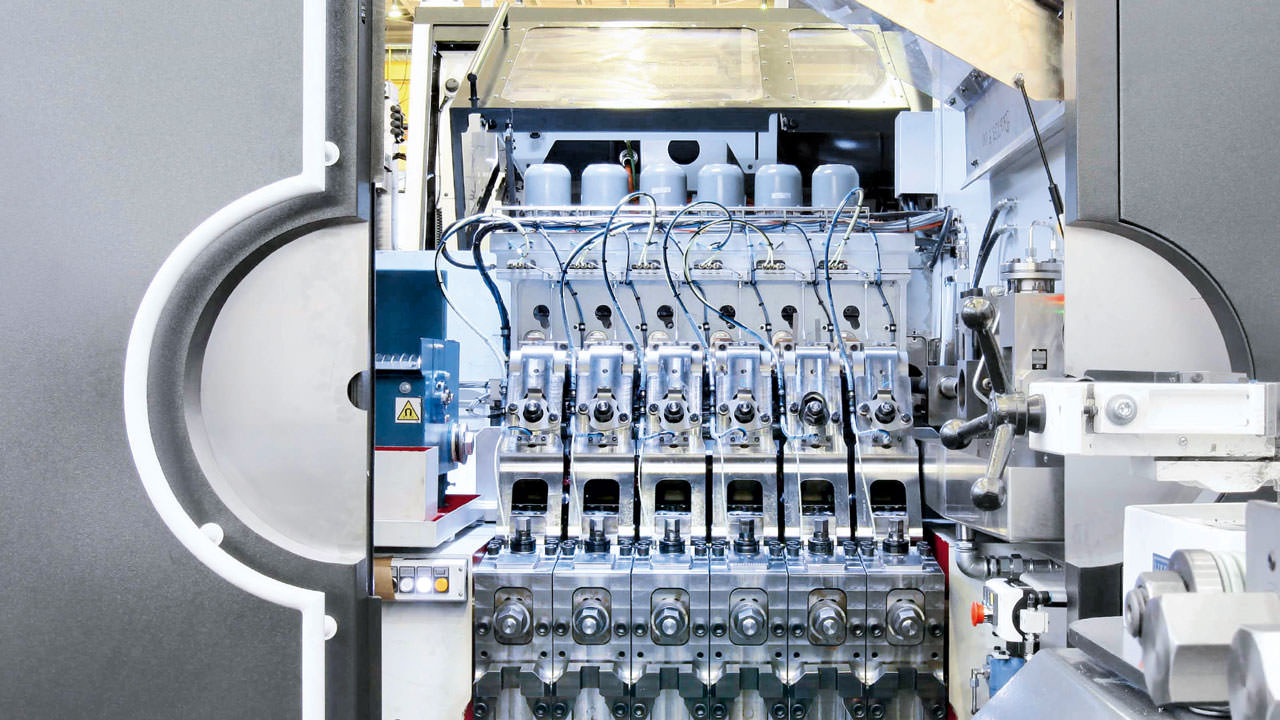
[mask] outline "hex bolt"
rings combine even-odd
[[[1125,394],[1113,396],[1106,404],[1106,415],[1112,422],[1118,425],[1127,425],[1136,418],[1138,411],[1138,405],[1134,398]]]

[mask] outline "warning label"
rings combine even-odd
[[[422,423],[421,406],[422,398],[415,398],[406,397],[397,399],[395,423]]]

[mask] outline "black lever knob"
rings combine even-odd
[[[993,392],[1004,393],[1009,391],[1009,373],[1001,350],[996,340],[994,329],[995,309],[989,298],[974,296],[966,299],[961,309],[961,318],[966,327],[973,331],[984,359]]]

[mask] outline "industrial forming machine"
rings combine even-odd
[[[421,7],[416,16],[408,108],[377,87],[381,12],[353,0],[256,3],[253,12],[156,12],[144,2],[73,14],[45,3],[18,3],[23,42],[7,42],[5,142],[15,240],[6,242],[3,453],[6,604],[0,701],[5,717],[527,718],[971,718],[1275,718],[1280,710],[1280,547],[1275,498],[1280,335],[1274,200],[1279,193],[1275,40],[1280,4],[1224,0],[810,0],[814,9]],[[183,108],[187,174],[172,173],[172,120],[138,100],[164,96]]]
[[[470,368],[454,369],[437,388],[453,396],[473,387],[470,425],[455,411],[434,443],[443,461],[477,463],[477,492],[492,492],[492,531],[470,569],[473,718],[915,718],[978,713],[982,685],[994,697],[1042,647],[1100,646],[1121,657],[1118,625],[1097,631],[1068,621],[1107,613],[1067,602],[1113,582],[1082,574],[1064,547],[1064,456],[1148,453],[1142,433],[1111,447],[1105,435],[1143,413],[1168,414],[1161,393],[1247,417],[1245,434],[1263,443],[1184,443],[1156,473],[1209,487],[1201,472],[1270,477],[1249,462],[1267,455],[1275,412],[1271,387],[1239,385],[1238,375],[1147,377],[1140,389],[1069,371],[1065,348],[1061,200],[1052,169],[1061,162],[1061,137],[1046,142],[1037,121],[1058,127],[1061,69],[1035,52],[1056,20],[1048,10],[1018,29],[1027,47],[1003,87],[972,65],[955,86],[946,86],[954,57],[874,11],[824,8],[848,29],[804,10],[760,13],[514,10],[505,6],[475,25],[474,51],[458,54],[450,41],[416,46],[439,60],[418,88],[428,115],[416,203],[424,234],[400,245],[418,249],[421,294],[443,293]],[[1175,622],[1146,601],[1194,585],[1196,574],[1139,580],[1127,625],[1149,650],[1147,669],[1189,663],[1146,623]],[[432,600],[420,558],[379,539],[387,549],[388,601]],[[1179,694],[1164,674],[1149,693],[1158,706],[1225,707],[1226,693]],[[956,179],[946,145],[965,133],[969,172]],[[431,471],[421,474],[439,508],[457,506]],[[403,387],[384,397],[390,417],[415,400]],[[455,37],[449,14],[423,11],[434,32]],[[1271,605],[1241,596],[1262,620]],[[1263,483],[1240,480],[1231,490],[1253,491]],[[1205,435],[1204,417],[1183,431]]]

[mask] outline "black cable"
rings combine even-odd
[[[950,231],[954,216],[952,207],[947,207],[942,227],[940,228],[935,248],[931,258],[928,264],[928,268],[931,269],[935,267],[940,258],[943,246]]]
[[[1064,205],[1061,194],[1052,174],[1044,145],[1025,85],[1025,79],[1020,72],[1014,79],[1015,86],[1020,90],[1025,106],[1049,185],[1048,189],[1060,235],[1065,236],[1061,222],[1061,217],[1064,213]]]
[[[633,296],[639,315],[640,319],[638,328],[641,333],[640,342],[647,347],[647,322],[643,304],[639,293],[635,286],[632,276],[632,245],[624,230],[624,237],[627,237],[626,256],[626,269],[624,273],[624,284],[629,287]]]
[[[892,308],[883,289],[882,282],[882,263],[880,245],[874,230],[870,230],[876,252],[877,264],[875,284],[888,318],[891,341],[896,341],[897,332],[896,323]]]
[[[831,332],[835,333],[835,321],[823,298],[819,288],[819,271],[818,262],[812,244],[811,239],[801,226],[789,221],[783,221],[783,227],[790,226],[794,227],[799,231],[807,246],[811,259],[813,270],[813,280],[811,284],[818,303],[827,319]],[[833,344],[836,338],[832,335]]]
[[[561,290],[567,287],[574,302],[579,321],[578,325],[581,327],[585,321],[581,303],[578,294],[572,285],[572,283],[567,280],[565,264],[560,257],[557,249],[548,235],[540,228],[540,227],[535,229],[550,248],[555,258],[560,273],[558,277]],[[570,328],[565,327],[565,333],[570,332]]]
[[[981,279],[987,262],[994,243],[993,232],[995,224],[1000,214],[1008,206],[1003,203],[998,203],[991,213],[985,227],[974,267],[974,272],[971,285],[976,288],[981,287]]]
[[[475,265],[463,263],[452,256],[449,252],[447,245],[440,249],[440,254],[447,262],[455,267],[466,270],[474,270],[478,269]]]
[[[481,227],[473,239],[472,252],[475,265],[483,281],[490,293],[497,307],[500,321],[500,329],[504,351],[510,358],[511,344],[511,328],[508,310],[499,290],[489,274],[481,255],[481,247],[484,236],[494,228],[490,226]]]

